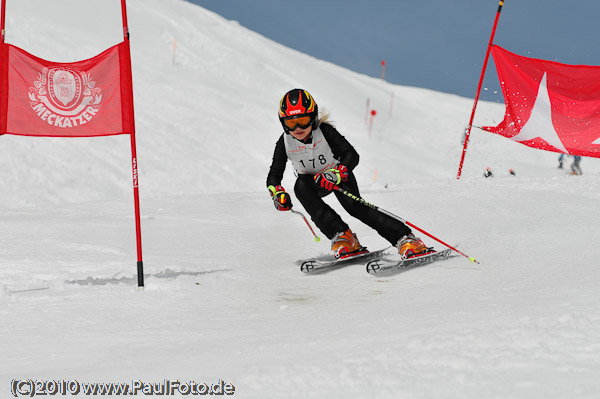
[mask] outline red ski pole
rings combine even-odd
[[[468,259],[473,263],[479,263],[474,257],[470,257],[464,253],[457,249],[442,241],[429,233],[409,222],[391,213],[368,202],[362,198],[342,189],[336,185],[333,189],[353,199],[366,206],[376,210],[393,218],[400,221],[405,224],[415,229],[431,238]]]
[[[301,212],[290,209],[292,213],[296,214],[302,217],[310,230],[314,237],[314,241],[317,242],[321,241],[319,236],[315,234],[314,230],[313,230],[305,216]]]

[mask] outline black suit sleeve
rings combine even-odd
[[[280,184],[283,178],[286,166],[287,160],[288,160],[284,142],[283,134],[282,134],[276,144],[271,165],[269,171],[266,182],[267,187],[271,185],[276,186]]]
[[[342,135],[331,125],[323,122],[320,126],[322,133],[323,131],[324,136],[331,148],[334,156],[342,164],[352,171],[359,163],[359,155],[352,145],[348,142],[346,138]]]

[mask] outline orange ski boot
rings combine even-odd
[[[360,244],[355,234],[349,229],[344,232],[337,233],[332,240],[332,248],[334,255],[336,259],[344,258],[353,254],[365,252],[366,251],[361,251],[363,248]]]
[[[404,259],[423,254],[430,252],[430,250],[419,238],[414,236],[415,235],[411,233],[407,235],[400,238],[398,242],[395,246],[398,250],[398,252]]]

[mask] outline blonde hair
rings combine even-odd
[[[334,126],[334,122],[331,120],[330,119],[330,113],[328,110],[324,109],[323,110],[320,114],[319,119],[319,125],[323,123],[326,123],[330,125]]]

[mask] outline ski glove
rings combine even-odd
[[[270,185],[268,189],[273,200],[275,208],[279,211],[289,211],[292,207],[291,197],[290,196],[281,185],[274,186]]]
[[[324,171],[314,176],[315,183],[320,187],[325,189],[331,191],[338,185],[342,182],[346,182],[348,179],[348,174],[349,172],[347,167],[341,164],[340,164],[332,168]]]

